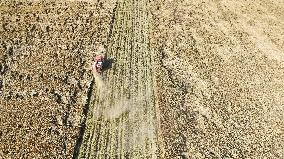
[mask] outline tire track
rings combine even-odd
[[[153,74],[151,66],[153,61],[150,53],[149,40],[148,36],[149,30],[147,7],[148,0],[139,1],[125,0],[117,2],[116,9],[112,23],[111,29],[111,33],[108,38],[109,40],[108,51],[106,56],[110,59],[115,59],[115,63],[113,64],[113,68],[104,72],[104,79],[103,88],[96,86],[95,97],[93,103],[93,113],[90,113],[92,122],[88,122],[87,126],[91,129],[89,137],[84,138],[83,143],[88,149],[81,149],[80,152],[84,158],[157,158],[157,145],[155,119],[156,121],[153,86]]]

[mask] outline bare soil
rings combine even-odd
[[[284,158],[283,114],[284,96],[284,37],[284,15],[282,11],[284,6],[283,1],[271,1],[267,0],[255,1],[232,1],[228,0],[218,1],[176,1],[166,0],[153,2],[152,8],[153,20],[153,31],[151,41],[158,57],[157,83],[160,120],[161,125],[160,129],[161,147],[161,158],[174,158],[178,156],[185,158]]]
[[[175,158],[284,158],[284,13],[284,2],[280,0],[254,0],[248,1],[216,0],[212,1],[206,0],[158,0],[154,1],[142,0],[93,1],[89,0],[79,1],[72,0],[59,2],[51,1],[44,2],[36,1],[0,1],[0,158]],[[94,53],[103,54],[108,61],[109,67],[100,75],[91,71],[91,63]]]
[[[92,74],[88,66],[94,52],[100,44],[106,43],[108,35],[108,27],[111,20],[112,4],[86,2],[71,1],[59,2],[44,2],[34,1],[18,2],[0,1],[0,13],[1,17],[0,24],[0,43],[1,47],[0,56],[1,60],[0,67],[1,72],[0,77],[1,84],[0,91],[0,158],[72,158],[77,139],[80,133],[80,129],[84,124],[86,112],[87,95],[92,79]]]

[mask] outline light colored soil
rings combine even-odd
[[[182,0],[139,0],[95,1],[87,0],[81,1],[71,0],[62,2],[39,2],[35,1],[17,2],[0,2],[0,156],[6,158],[177,158],[284,158],[284,90],[284,2],[280,0],[237,1],[229,0]],[[112,66],[99,75],[91,72],[91,61],[95,52],[106,56],[107,60],[113,60]]]
[[[167,1],[153,2],[152,9],[154,29],[151,38],[152,45],[156,50],[160,60],[157,65],[161,68],[157,73],[160,117],[161,131],[159,138],[164,140],[161,147],[162,158],[186,157],[191,158],[284,158],[283,116],[284,92],[284,57],[283,38],[284,28],[283,21],[284,15],[282,11],[284,6],[283,1],[232,1],[228,0],[218,1]]]
[[[83,109],[86,104],[86,99],[90,81],[93,79],[88,65],[93,53],[97,48],[97,44],[101,44],[106,41],[108,34],[108,25],[110,24],[112,8],[110,0],[108,5],[104,3],[100,7],[98,3],[74,2],[18,2],[0,1],[0,44],[1,48],[0,53],[0,83],[1,81],[0,94],[0,158],[72,158],[79,133],[84,121]]]

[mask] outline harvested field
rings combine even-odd
[[[0,158],[175,158],[284,158],[284,6],[284,2],[280,0],[239,1],[225,0],[212,1],[206,0],[195,1],[191,0],[124,0],[108,1],[104,0],[94,1],[89,0],[81,1],[70,0],[57,2],[53,1],[42,2],[38,1],[0,1],[0,136]],[[106,58],[107,69],[100,75],[91,71],[91,63],[94,53],[103,54]]]
[[[284,7],[283,1],[271,1],[267,0],[255,1],[232,1],[228,0],[218,1],[175,1],[167,0],[153,3],[153,29],[151,44],[159,57],[157,74],[159,110],[161,127],[159,137],[164,141],[158,145],[161,145],[161,158],[174,158],[178,156],[192,158],[284,158],[284,152],[284,75],[284,15],[282,11]]]
[[[92,56],[93,52],[97,50],[97,44],[101,44],[106,43],[109,29],[108,28],[111,18],[110,14],[114,7],[114,3],[110,2],[106,3],[70,2],[1,2],[0,8],[1,18],[0,42],[1,48],[0,59],[1,57],[0,70],[1,91],[0,100],[1,105],[0,128],[0,156],[7,158],[72,158],[74,149],[80,130],[85,118],[83,110],[86,104],[87,95],[92,79],[92,74],[88,66]]]

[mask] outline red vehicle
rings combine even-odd
[[[94,61],[92,65],[93,70],[98,73],[101,74],[103,69],[104,57],[101,55],[96,55],[94,59]]]

